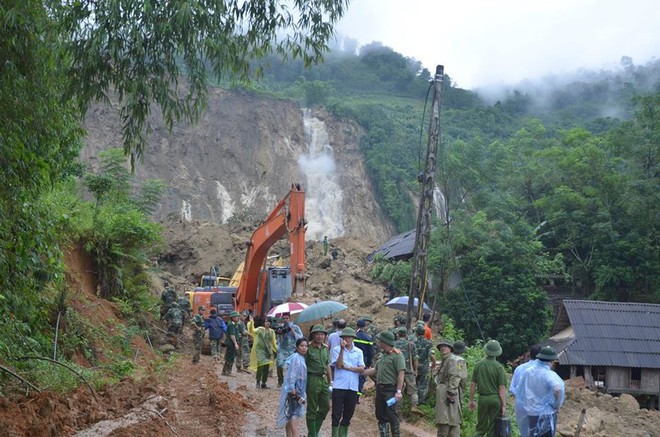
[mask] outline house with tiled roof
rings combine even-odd
[[[636,396],[647,395],[655,398],[651,404],[657,408],[660,395],[660,305],[655,304],[570,300],[563,300],[554,322],[551,337],[541,345],[553,346],[559,355],[557,372],[565,379],[582,376],[587,386],[597,388],[609,393],[628,393]]]

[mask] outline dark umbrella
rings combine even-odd
[[[394,309],[401,311],[407,311],[409,298],[408,296],[400,296],[391,300],[385,304],[385,306]],[[431,309],[423,302],[423,312],[427,313],[431,313]],[[413,304],[414,311],[417,310],[418,306],[418,300],[419,299],[415,298]]]
[[[347,309],[348,307],[344,304],[334,301],[322,301],[310,305],[298,314],[295,322],[299,324],[318,320],[332,316],[334,314]]]

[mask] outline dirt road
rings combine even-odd
[[[150,389],[148,396],[118,417],[100,422],[74,434],[81,437],[106,435],[117,436],[167,435],[184,436],[207,434],[222,436],[258,436],[281,437],[285,435],[284,429],[277,429],[276,418],[279,408],[279,397],[280,391],[277,387],[276,372],[268,381],[269,389],[255,388],[255,375],[235,372],[230,377],[221,375],[222,362],[217,362],[208,356],[203,356],[199,365],[192,365],[188,354],[182,354],[175,358],[173,367]],[[351,435],[363,435],[367,433],[377,433],[377,425],[374,415],[373,397],[365,397],[358,406],[350,427]],[[403,424],[402,436],[435,436],[435,430],[412,424]],[[332,431],[329,413],[321,429],[321,435],[330,436]],[[300,420],[299,435],[306,436],[305,422]]]

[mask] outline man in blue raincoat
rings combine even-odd
[[[558,359],[558,355],[552,347],[546,346],[539,353],[533,363],[524,371],[515,387],[516,402],[520,401],[524,404],[527,417],[529,437],[555,437],[558,412],[565,399],[565,386],[563,380],[552,369],[552,362]]]

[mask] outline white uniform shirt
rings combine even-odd
[[[333,389],[340,389],[349,390],[357,392],[359,383],[359,373],[343,369],[335,368],[333,384]],[[364,361],[363,352],[354,345],[351,350],[344,348],[343,357],[343,362],[345,366],[352,367],[356,367],[365,366]],[[338,358],[341,346],[337,346],[331,350],[330,363],[331,366],[335,366]]]

